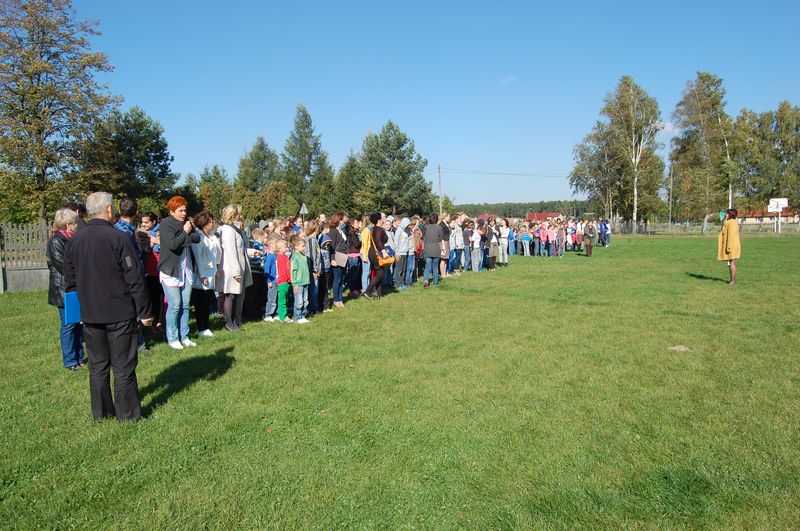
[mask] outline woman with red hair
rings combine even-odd
[[[190,250],[193,243],[199,243],[201,238],[191,220],[187,219],[187,202],[182,196],[174,196],[166,203],[170,214],[162,220],[160,227],[160,251],[158,267],[159,275],[167,300],[168,307],[165,314],[167,342],[171,347],[178,350],[196,345],[189,337],[189,306],[191,297],[193,278]]]

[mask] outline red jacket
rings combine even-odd
[[[290,260],[285,253],[279,253],[277,257],[276,268],[277,266],[277,285],[291,282],[291,267]]]

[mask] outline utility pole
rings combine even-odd
[[[443,211],[443,200],[442,189],[441,168],[441,164],[437,165],[438,171],[438,178],[439,200],[439,215],[441,215]]]

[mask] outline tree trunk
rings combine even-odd
[[[638,171],[634,171],[634,184],[633,188],[634,194],[633,217],[633,232],[635,235],[638,231],[637,223],[638,213]]]

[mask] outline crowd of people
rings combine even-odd
[[[139,213],[135,199],[123,199],[117,209],[109,194],[98,192],[87,197],[88,222],[83,220],[81,208],[74,205],[57,211],[46,255],[51,272],[48,302],[58,308],[61,322],[62,362],[69,371],[81,370],[85,363],[84,343],[91,354],[90,377],[94,418],[114,415],[123,420],[140,416],[135,371],[138,353],[149,352],[146,339],[161,336],[176,351],[197,346],[190,334],[190,308],[194,314],[197,339],[213,336],[211,315],[224,316],[224,328],[234,334],[241,330],[246,292],[257,278],[265,289],[249,292],[264,322],[307,324],[311,316],[343,307],[346,299],[378,299],[392,291],[405,291],[419,282],[425,289],[438,285],[442,279],[467,272],[491,271],[509,266],[509,255],[563,256],[564,252],[582,250],[590,257],[594,244],[610,245],[609,227],[601,219],[598,231],[592,221],[551,219],[541,223],[510,224],[505,218],[470,219],[465,213],[401,217],[378,212],[360,218],[341,211],[311,219],[279,218],[247,226],[238,205],[226,205],[219,220],[206,210],[189,216],[186,199],[175,195],[166,204],[167,215],[161,218],[154,212]],[[66,321],[64,309],[64,293],[76,290],[81,307],[81,323]],[[118,403],[111,401],[109,371],[113,366]],[[154,325],[155,333],[145,333],[143,327]]]

